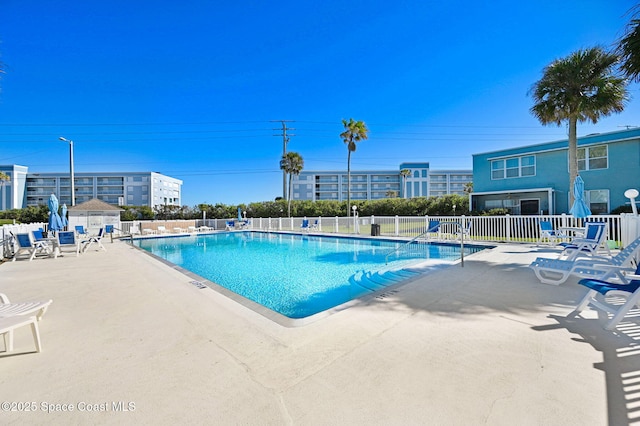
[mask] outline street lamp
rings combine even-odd
[[[353,215],[354,231],[355,233],[359,233],[358,224],[357,209],[357,205],[353,205],[351,208],[353,211]]]
[[[74,174],[74,170],[73,147],[73,141],[67,139],[63,137],[59,137],[59,140],[69,143],[70,151],[70,178],[71,200],[71,206],[75,206],[75,195]]]

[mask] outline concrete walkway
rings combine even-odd
[[[589,310],[580,318],[566,318],[585,291],[572,280],[558,287],[539,284],[527,266],[537,255],[554,256],[551,252],[529,245],[503,245],[466,258],[465,267],[453,266],[429,274],[380,297],[370,299],[301,328],[285,328],[208,288],[202,290],[190,283],[190,278],[124,243],[106,243],[107,252],[91,251],[78,257],[67,253],[63,258],[10,262],[0,265],[0,289],[14,301],[52,298],[54,302],[40,323],[43,352],[35,353],[29,328],[16,331],[15,353],[0,352],[0,424],[78,424],[409,425],[418,424],[441,425],[624,425],[640,420],[638,388],[640,381],[640,328],[637,323],[620,327],[617,333],[606,332],[597,313]]]

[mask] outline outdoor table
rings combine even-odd
[[[586,228],[584,227],[561,227],[557,229],[560,231],[566,234],[568,238],[584,237]]]

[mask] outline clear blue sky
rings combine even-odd
[[[471,168],[473,153],[566,138],[566,128],[542,126],[529,112],[532,102],[528,92],[546,65],[577,50],[600,45],[609,49],[622,34],[635,0],[465,1],[252,1],[232,2],[210,1],[36,1],[0,0],[0,58],[7,71],[0,81],[0,164],[28,165],[30,172],[68,171],[68,145],[58,140],[61,135],[74,141],[76,172],[123,171],[157,171],[183,180],[183,204],[216,203],[234,204],[275,199],[282,191],[280,124],[270,120],[295,120],[288,150],[301,153],[307,170],[346,170],[347,148],[339,137],[343,117],[365,121],[370,129],[369,140],[360,143],[352,158],[352,170],[397,170],[402,161],[429,161],[432,169]],[[637,84],[629,87],[633,98],[624,112],[601,120],[597,125],[579,124],[578,135],[620,130],[627,125],[640,126],[640,98]]]

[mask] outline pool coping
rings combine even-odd
[[[425,268],[435,269],[454,266],[461,263],[461,259],[450,261],[445,261],[438,259],[429,259],[401,268],[388,270],[415,270],[418,274],[387,286],[383,288],[363,295],[336,306],[303,318],[291,318],[279,313],[193,272],[169,261],[142,248],[130,243],[132,247],[192,279],[191,284],[202,289],[207,288],[217,292],[246,308],[268,319],[281,326],[289,328],[302,327],[345,310],[351,307],[368,303],[372,300],[384,298],[394,293],[398,288],[411,283],[429,273]],[[378,241],[401,242],[410,242],[412,238],[379,238],[364,236],[334,234],[290,232],[282,231],[270,231],[268,233],[307,236],[330,237],[349,239],[362,239]],[[222,231],[202,233],[166,234],[139,237],[132,240],[162,239],[171,237],[175,238],[226,233],[253,232],[267,233],[266,231],[256,230],[238,230],[234,231]],[[484,251],[497,247],[493,244],[479,244],[475,243],[467,246],[481,247]],[[424,244],[454,245],[445,241],[429,241]],[[471,256],[477,253],[472,253],[466,256]]]

